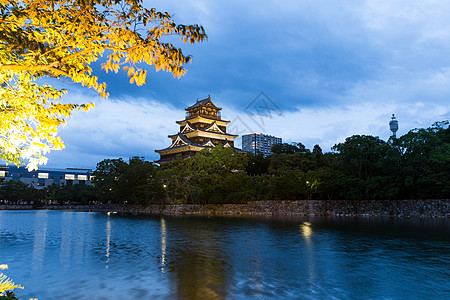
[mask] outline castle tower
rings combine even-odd
[[[392,137],[395,138],[396,138],[396,132],[397,132],[399,128],[398,123],[394,114],[392,114],[391,121],[389,122],[389,126],[392,133]]]
[[[176,134],[167,136],[172,139],[172,144],[167,148],[154,151],[160,154],[160,160],[155,162],[161,164],[176,159],[180,154],[183,159],[194,155],[198,152],[206,148],[212,148],[219,144],[225,147],[230,147],[237,150],[234,146],[234,139],[239,135],[230,134],[226,132],[226,127],[230,122],[221,119],[221,108],[214,105],[209,97],[199,101],[198,98],[195,104],[185,109],[186,113],[185,120],[175,122],[180,125],[180,131]]]

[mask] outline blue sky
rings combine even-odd
[[[76,85],[63,85],[69,92],[64,101],[86,102],[93,101],[97,107],[88,113],[77,112],[60,131],[67,149],[50,153],[48,167],[72,167],[95,168],[96,163],[105,158],[143,156],[149,160],[159,159],[154,150],[167,147],[171,143],[167,135],[176,133],[179,129],[174,121],[184,119],[184,108],[210,95],[214,103],[223,108],[222,117],[233,122],[229,127],[239,134],[254,131],[280,136],[286,142],[301,142],[311,149],[317,143],[327,152],[335,144],[354,134],[374,135],[386,140],[390,135],[388,124],[391,114],[395,113],[399,121],[399,136],[416,127],[430,127],[432,123],[450,118],[450,4],[445,1],[321,1],[245,1],[167,0],[163,1],[145,1],[146,6],[170,12],[177,23],[202,24],[209,36],[208,42],[192,45],[181,45],[185,52],[193,56],[192,63],[187,65],[188,72],[182,79],[175,79],[171,74],[153,71],[150,65],[146,86],[130,85],[124,73],[110,75],[98,70],[99,78],[107,82],[110,98],[102,99],[93,92]],[[262,115],[256,115],[254,104],[269,103],[272,109]]]

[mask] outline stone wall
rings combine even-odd
[[[164,215],[198,215],[211,216],[215,215],[244,216],[265,216],[269,215],[280,216],[367,216],[414,217],[423,217],[450,218],[450,199],[442,200],[311,200],[289,201],[254,201],[244,204],[192,205],[188,204],[172,205],[160,205],[156,204],[144,206],[136,205],[99,205],[95,206],[69,205],[62,206],[56,205],[42,207],[41,209],[64,209],[84,211],[116,212],[120,213]],[[0,205],[0,210],[25,209],[32,209],[32,205]]]
[[[173,215],[205,215],[209,216],[218,215],[242,216],[263,215],[290,216],[375,216],[410,217],[432,217],[443,218],[450,217],[450,199],[443,200],[342,200],[311,200],[289,201],[253,201],[245,204],[201,205],[159,205],[137,206],[105,205],[93,208],[98,211],[113,211],[123,213],[133,213]]]
[[[9,204],[7,205],[3,204],[1,205],[0,206],[0,210],[32,210],[36,209],[40,210],[67,210],[84,211],[88,211],[92,210],[95,206],[83,205],[47,205],[37,208],[36,208],[32,205],[20,204]]]

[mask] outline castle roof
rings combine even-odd
[[[231,122],[230,121],[226,121],[221,119],[212,118],[204,115],[195,115],[191,116],[186,118],[186,119],[178,121],[176,121],[177,124],[181,124],[185,122],[194,121],[195,121],[195,119],[199,118],[199,120],[205,119],[206,121],[209,120],[215,121],[218,123],[223,123],[227,124]]]
[[[202,148],[208,148],[215,147],[215,146],[211,141],[210,139],[209,139],[200,145],[189,140],[184,134],[180,133],[176,134],[178,135],[173,135],[174,141],[173,139],[172,145],[166,148],[158,150],[155,150],[155,152],[161,152],[172,149],[179,149],[184,147],[191,146]],[[234,150],[238,152],[246,152],[234,147],[232,147]],[[227,143],[221,146],[225,147],[231,147],[231,146]]]
[[[193,133],[197,131],[199,132],[210,133],[216,134],[220,136],[237,137],[238,137],[238,135],[234,135],[232,134],[226,133],[219,129],[221,131],[213,130],[212,131],[213,127],[211,126],[210,126],[204,129],[197,129],[190,131],[184,131],[184,129],[181,133],[181,135],[182,133],[184,138],[189,139],[184,135],[188,134]],[[168,136],[168,137],[173,139],[177,137],[180,133],[175,134],[169,135]]]
[[[202,146],[197,144],[188,139],[183,133],[179,133],[175,135],[173,135],[173,140],[172,145],[166,148],[159,150],[155,150],[155,152],[166,151],[164,150],[175,149],[185,147],[190,145],[196,147],[204,147]]]
[[[211,108],[218,110],[220,110],[223,108],[218,107],[213,104],[211,100],[210,96],[209,94],[208,98],[199,101],[197,98],[197,102],[193,105],[189,107],[185,108],[185,110],[190,110],[199,107],[203,106]]]

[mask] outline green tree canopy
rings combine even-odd
[[[444,197],[450,194],[450,130],[448,121],[434,123],[431,128],[426,128],[414,129],[399,138],[392,141],[392,145],[396,155],[397,161],[396,166],[398,170],[398,174],[402,181],[402,188],[406,196],[426,198],[429,197]]]
[[[351,198],[371,199],[377,191],[379,187],[375,184],[380,181],[375,177],[383,175],[380,165],[381,160],[385,159],[389,146],[387,143],[377,137],[365,135],[354,135],[347,138],[344,143],[336,144],[332,149],[339,152],[337,157],[338,163],[338,168],[347,175],[344,179],[344,185],[345,193]]]
[[[193,157],[178,160],[165,165],[162,176],[165,180],[170,197],[186,202],[197,203],[212,203],[235,202],[244,201],[250,197],[250,193],[248,189],[249,177],[245,171],[248,161],[247,157],[244,153],[235,152],[230,148],[224,148],[221,146],[217,146],[211,149],[205,149],[199,152]]]
[[[136,156],[131,158],[126,162],[122,159],[106,159],[98,163],[96,169],[93,174],[94,177],[93,182],[98,195],[102,202],[107,203],[119,203],[142,204],[147,204],[152,201],[158,201],[162,198],[164,193],[162,185],[162,181],[157,171],[157,167],[152,162],[146,161],[141,157]]]
[[[143,7],[142,0],[92,0],[88,1],[74,0],[0,0],[0,159],[18,164],[26,160],[30,169],[46,162],[45,154],[54,149],[60,149],[64,147],[62,140],[57,135],[58,128],[75,109],[89,110],[93,104],[64,104],[59,100],[66,91],[57,89],[38,80],[40,78],[54,78],[81,84],[97,91],[102,97],[107,97],[106,84],[99,82],[90,65],[106,54],[102,68],[107,72],[112,71],[117,72],[122,68],[130,78],[130,83],[141,85],[146,82],[146,71],[141,67],[141,63],[152,65],[158,70],[170,72],[177,78],[185,73],[184,65],[192,58],[183,53],[181,49],[163,39],[169,36],[179,36],[183,42],[195,43],[205,41],[207,37],[202,26],[176,24],[168,13],[164,13]]]
[[[289,144],[287,143],[283,143],[281,144],[274,144],[271,149],[272,152],[276,154],[278,154],[285,153],[290,154],[298,152],[304,153],[310,151],[301,143],[293,143]]]

